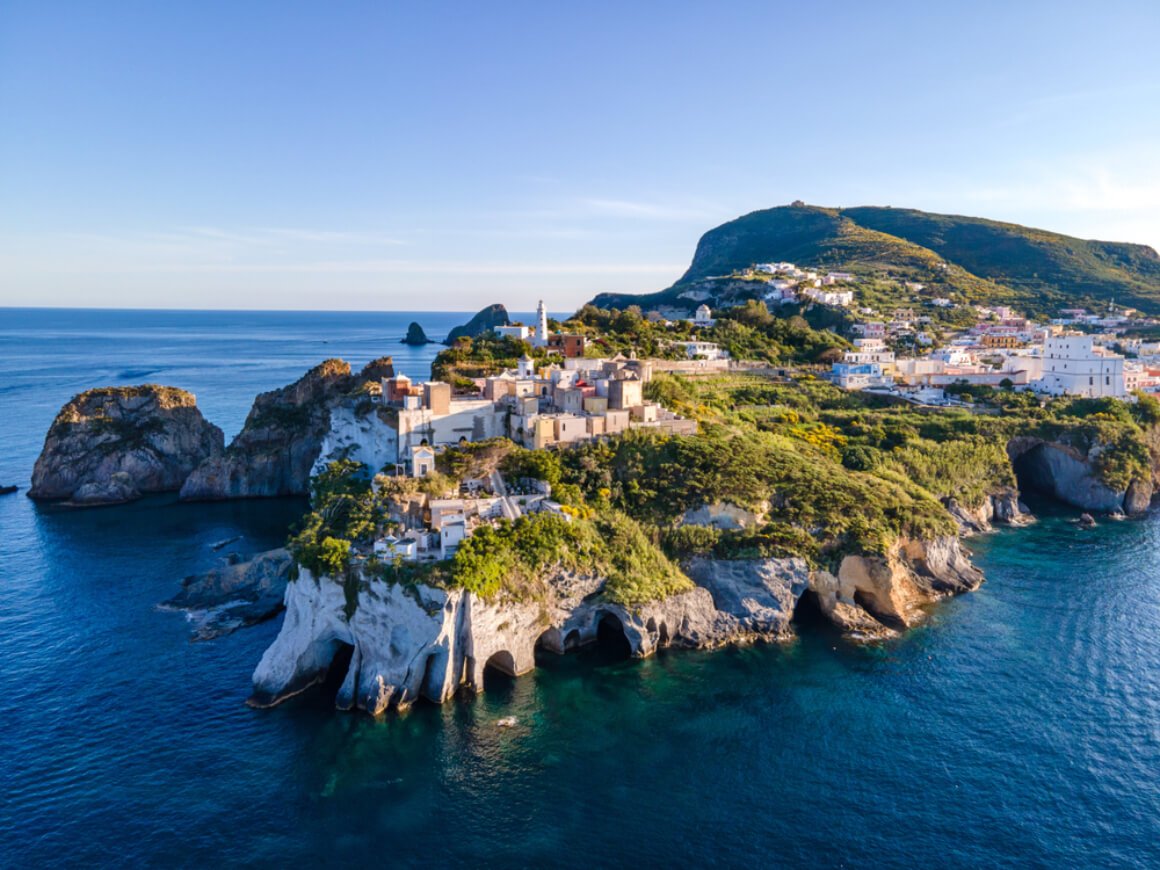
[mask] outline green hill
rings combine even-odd
[[[592,301],[598,307],[685,307],[699,294],[727,303],[738,293],[736,275],[758,262],[779,261],[852,272],[862,277],[884,281],[909,281],[925,284],[927,296],[952,296],[960,301],[1015,305],[1034,313],[1046,313],[1068,305],[1097,305],[1113,301],[1153,313],[1160,312],[1160,257],[1148,246],[1078,239],[1051,232],[979,218],[932,214],[914,210],[873,207],[836,209],[797,204],[753,212],[708,231],[701,238],[688,271],[673,287],[650,295],[602,294]],[[714,289],[725,286],[721,280],[730,278],[724,300]]]

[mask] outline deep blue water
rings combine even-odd
[[[276,544],[301,506],[290,500],[189,507],[161,497],[129,506],[77,512],[36,506],[19,494],[0,498],[0,866],[263,864],[481,865],[1158,866],[1160,847],[1160,525],[1152,518],[1082,532],[1057,513],[1029,529],[1004,531],[971,542],[989,580],[979,592],[942,603],[925,626],[885,646],[857,647],[815,627],[792,646],[660,655],[646,662],[609,662],[596,651],[546,662],[544,668],[481,696],[378,721],[334,712],[317,694],[267,712],[244,707],[253,666],[278,629],[276,621],[213,642],[192,644],[182,616],[155,610],[183,577],[215,561],[208,544],[240,533],[253,550]],[[388,352],[413,377],[424,376],[434,351],[397,344],[411,318],[439,336],[465,315],[0,311],[0,483],[26,483],[45,430],[59,406],[80,389],[102,384],[154,381],[192,389],[207,416],[234,435],[255,393],[287,383],[328,355],[358,364]],[[512,730],[494,724],[508,714],[520,720]]]

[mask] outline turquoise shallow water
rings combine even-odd
[[[615,662],[596,649],[559,660],[484,695],[379,721],[334,712],[319,694],[267,712],[244,707],[253,666],[278,629],[276,621],[211,643],[191,644],[182,617],[154,609],[185,575],[213,563],[211,543],[240,533],[254,550],[276,544],[300,505],[290,500],[189,507],[163,497],[125,507],[79,512],[37,507],[22,496],[0,497],[0,866],[232,864],[550,865],[1053,866],[1157,866],[1160,857],[1160,525],[1152,518],[1082,532],[1055,513],[1030,529],[1002,531],[970,543],[989,580],[980,591],[939,605],[927,625],[890,644],[862,649],[812,626],[792,646],[660,655],[646,662]],[[340,355],[358,364],[390,351],[411,376],[424,375],[435,348],[412,350],[396,344],[411,316],[0,311],[0,482],[26,482],[45,430],[59,405],[87,385],[154,380],[194,389],[206,414],[233,434],[256,392],[286,383],[324,356]],[[465,319],[462,314],[417,316],[433,334]],[[509,714],[520,720],[514,729],[495,727]]]

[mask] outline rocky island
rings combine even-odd
[[[203,419],[193,394],[175,388],[153,385],[131,387],[110,387],[90,390],[75,397],[61,409],[48,432],[42,451],[34,467],[29,497],[42,500],[65,500],[78,505],[104,505],[128,502],[148,493],[177,491],[196,466],[221,456],[225,439],[220,429]]]
[[[407,334],[401,342],[411,346],[422,346],[433,342],[428,338],[421,325],[416,322],[411,322],[408,328]]]

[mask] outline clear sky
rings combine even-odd
[[[569,310],[601,290],[649,291],[668,286],[685,269],[701,232],[742,213],[799,199],[826,205],[888,204],[1006,219],[1079,235],[1160,245],[1160,2],[1081,2],[636,2],[208,2],[0,0],[0,305],[244,308],[473,309],[496,300],[525,311],[543,296],[552,310]]]

